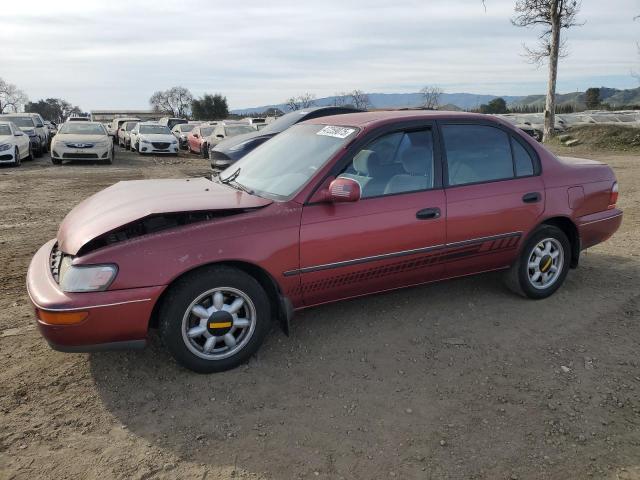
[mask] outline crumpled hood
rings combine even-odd
[[[212,182],[204,178],[172,179],[122,181],[89,197],[74,208],[65,218],[61,224],[57,236],[59,249],[65,253],[75,255],[87,243],[97,237],[135,221],[155,214],[206,211],[244,209],[262,207],[272,203],[272,201],[237,190],[227,186]]]

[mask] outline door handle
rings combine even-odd
[[[540,201],[541,199],[541,194],[537,192],[526,193],[522,198],[523,203],[535,203]]]
[[[440,209],[438,208],[424,208],[426,209],[419,210],[416,214],[416,218],[423,220],[424,219],[436,219],[440,217],[441,213]]]

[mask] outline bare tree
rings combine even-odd
[[[349,93],[349,97],[350,95],[352,105],[357,109],[366,110],[372,106],[368,95],[361,90],[356,89]]]
[[[156,91],[151,97],[149,102],[155,111],[165,113],[175,117],[183,118],[189,115],[193,97],[189,90],[184,87],[178,87],[173,87],[165,91]]]
[[[543,140],[547,140],[554,135],[556,87],[559,58],[565,55],[564,43],[561,37],[561,30],[581,25],[577,20],[577,16],[580,10],[581,2],[577,0],[516,0],[515,10],[516,16],[511,20],[515,26],[528,27],[542,25],[545,29],[539,37],[539,45],[534,48],[525,47],[525,54],[532,61],[539,64],[548,61],[549,71],[544,118],[544,129]]]
[[[315,104],[316,95],[308,92],[292,97],[291,97],[285,102],[289,110],[292,111],[298,110],[314,106]]]
[[[7,113],[11,111],[16,112],[23,108],[28,101],[27,95],[15,85],[9,83],[0,78],[0,113]]]
[[[444,92],[441,88],[431,85],[430,87],[429,85],[422,88],[420,92],[423,96],[423,108],[432,110],[436,109],[440,104],[440,98]]]
[[[345,106],[349,104],[349,98],[350,94],[347,92],[337,92],[334,94],[333,105],[336,106]]]

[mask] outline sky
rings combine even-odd
[[[292,96],[311,91],[319,98],[354,89],[380,93],[416,92],[425,85],[437,85],[448,93],[464,92],[501,95],[521,95],[545,93],[547,70],[524,61],[522,43],[535,44],[540,28],[517,28],[510,23],[515,0],[486,0],[486,12],[480,0],[249,0],[238,1],[201,0],[175,1],[155,0],[29,0],[28,6],[16,1],[3,2],[0,33],[0,77],[22,89],[31,100],[50,97],[63,98],[87,111],[100,108],[149,108],[148,100],[153,92],[179,85],[187,87],[195,96],[219,92],[226,96],[232,109],[279,103]],[[569,56],[561,61],[557,91],[565,93],[597,86],[632,88],[640,85],[630,72],[640,70],[640,21],[632,18],[640,13],[640,0],[583,0],[580,20],[586,24],[563,32],[567,39]]]

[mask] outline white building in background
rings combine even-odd
[[[163,116],[162,112],[157,112],[150,110],[137,110],[123,109],[119,110],[93,110],[90,112],[92,121],[107,123],[112,121],[113,119],[121,117],[130,117],[139,118],[144,121],[149,120],[156,120]]]

